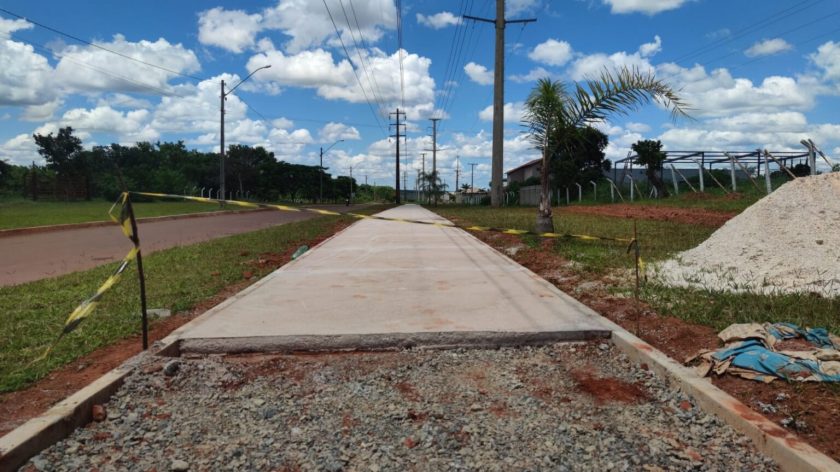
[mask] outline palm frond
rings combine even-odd
[[[636,68],[624,67],[613,73],[606,69],[602,71],[599,78],[586,80],[583,84],[576,84],[572,99],[564,110],[564,121],[571,127],[578,127],[606,120],[612,114],[626,114],[652,102],[658,103],[671,111],[671,116],[674,120],[679,117],[688,117],[689,107],[668,84],[658,78],[651,72],[642,72]]]

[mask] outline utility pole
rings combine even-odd
[[[505,20],[505,0],[496,0],[496,19],[490,19],[464,15],[465,19],[495,24],[495,51],[494,84],[493,127],[492,161],[491,180],[491,205],[496,208],[502,205],[503,146],[504,118],[504,60],[505,26],[508,24],[521,23],[525,24],[536,21],[537,19]]]
[[[467,164],[471,166],[471,180],[470,187],[471,187],[470,191],[472,192],[474,188],[474,167],[478,164],[474,163]]]
[[[460,165],[460,163],[459,156],[456,155],[456,171],[455,169],[456,180],[455,191],[457,192],[459,188]]]
[[[404,188],[406,192],[407,190],[407,184],[406,186],[407,178],[407,172],[405,169],[403,172],[403,190]]]
[[[395,113],[390,113],[388,116],[395,115],[395,124],[389,125],[395,127],[395,135],[391,135],[396,138],[396,150],[395,154],[396,170],[395,174],[396,178],[396,203],[401,204],[401,194],[399,174],[400,172],[400,126],[406,126],[400,123],[400,115],[405,116],[405,113],[400,111],[398,107]]]
[[[225,83],[224,79],[221,80],[220,107],[220,188],[216,198],[220,200],[225,200],[225,105],[226,97],[229,95],[244,82],[260,70],[266,69],[271,67],[271,65],[267,65],[256,69],[243,79],[227,92],[225,90]]]
[[[437,179],[436,162],[437,142],[437,122],[440,121],[440,118],[430,118],[430,121],[432,121],[432,137],[433,141],[432,152],[432,174],[434,178],[432,183],[434,195],[434,203],[436,206],[438,202]]]
[[[426,194],[425,169],[425,157],[426,153],[421,153],[422,159],[422,164],[421,185],[423,189],[424,201],[425,199]]]
[[[352,168],[352,164],[349,169],[350,177],[350,189],[349,200],[350,204],[352,204],[353,194],[353,185]]]

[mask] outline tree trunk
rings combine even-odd
[[[547,149],[544,149],[541,170],[541,187],[535,231],[539,233],[553,232],[554,230],[550,199],[549,174],[549,169],[547,155]]]
[[[669,196],[669,193],[665,185],[663,180],[657,172],[657,170],[652,168],[648,165],[647,173],[648,181],[656,188],[659,198],[664,198]]]

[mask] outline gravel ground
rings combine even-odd
[[[595,342],[492,350],[410,351],[397,352],[306,355],[262,355],[169,360],[147,358],[107,406],[107,419],[93,423],[33,458],[22,470],[158,470],[399,470],[776,470],[775,464],[752,448],[750,440],[694,406],[690,399],[641,366],[633,365],[610,344]]]

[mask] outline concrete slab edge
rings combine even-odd
[[[46,413],[30,420],[0,438],[0,470],[15,470],[26,462],[29,458],[71,434],[76,428],[92,421],[92,405],[100,403],[105,403],[122,384],[124,379],[133,369],[126,363],[110,371],[84,388],[50,408]]]
[[[28,421],[0,438],[0,471],[15,470],[36,454],[68,436],[78,427],[89,423],[92,419],[92,405],[102,403],[106,403],[122,384],[126,376],[131,372],[139,357],[148,353],[141,353],[125,361],[122,365],[110,371],[69,397],[53,406],[45,413]],[[179,355],[179,339],[177,334],[186,328],[210,316],[216,310],[233,301],[228,299],[178,329],[162,340],[155,343],[152,347],[154,355]],[[234,296],[238,296],[250,290],[271,276],[271,274]],[[349,228],[353,224],[321,242],[315,248],[325,243]],[[295,260],[288,263],[284,267],[306,257],[309,251]]]
[[[0,238],[10,236],[68,230],[81,229],[93,227],[116,226],[111,220],[105,220],[103,221],[96,221],[55,225],[51,225],[8,229],[0,230]],[[185,219],[215,216],[227,214],[235,214],[258,211],[273,211],[269,209],[261,208],[250,210],[236,210],[193,213],[141,218],[137,220],[140,223]]]
[[[611,338],[614,345],[632,360],[646,364],[661,376],[691,396],[704,411],[715,415],[752,440],[758,450],[775,460],[783,470],[800,472],[807,471],[840,471],[840,465],[829,457],[814,448],[795,435],[765,417],[714,385],[707,379],[699,376],[691,369],[684,366],[621,327],[614,324]]]
[[[268,336],[239,338],[210,338],[182,340],[179,347],[180,353],[214,354],[223,353],[230,354],[254,352],[317,352],[398,350],[411,348],[432,349],[475,348],[496,348],[506,346],[541,345],[564,341],[582,341],[594,339],[609,339],[611,332],[604,330],[582,330],[580,331],[523,332],[471,331],[455,332],[376,333],[368,334],[333,335]]]
[[[695,399],[703,410],[717,416],[734,428],[751,439],[758,449],[772,458],[786,471],[833,471],[840,472],[840,464],[803,441],[796,435],[786,430],[712,384],[708,379],[698,376],[695,372],[672,359],[612,321],[596,313],[588,307],[572,299],[586,311],[594,314],[605,327],[612,330],[611,340],[625,355],[637,362],[646,364],[667,380],[674,383]],[[523,266],[527,272],[555,291],[560,289]],[[496,249],[496,254],[518,265],[516,261]],[[486,244],[469,232],[464,232],[481,243]]]

